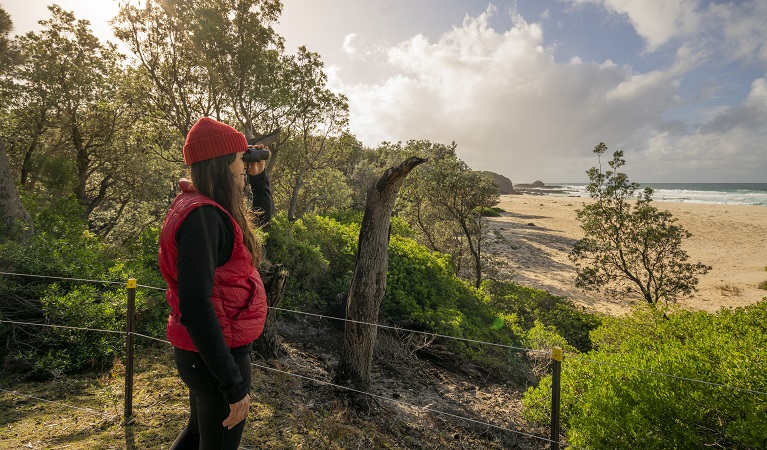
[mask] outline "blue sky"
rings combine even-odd
[[[322,55],[331,88],[349,97],[351,132],[371,148],[382,142],[420,139],[457,144],[459,156],[474,169],[499,172],[518,184],[540,180],[546,183],[586,181],[585,171],[598,162],[590,150],[601,141],[612,150],[625,150],[629,179],[640,182],[767,182],[767,31],[767,0],[735,1],[671,0],[527,0],[507,1],[443,0],[283,0],[283,14],[275,29],[285,38],[288,52],[303,44]],[[116,13],[116,3],[66,0],[58,3],[81,18],[90,20],[97,35],[108,38],[111,34],[106,21]],[[36,21],[47,17],[46,1],[0,2],[13,18],[17,34],[33,29]]]

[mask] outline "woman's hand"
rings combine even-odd
[[[223,421],[222,425],[226,428],[231,429],[247,417],[249,411],[250,397],[248,392],[243,399],[233,404],[230,404],[230,413],[228,417]]]
[[[248,164],[248,174],[251,176],[255,176],[260,174],[265,171],[266,164],[266,160],[262,160],[258,162],[253,162]]]

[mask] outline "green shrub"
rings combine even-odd
[[[576,305],[564,298],[553,295],[543,290],[520,285],[512,282],[501,282],[490,280],[485,280],[480,288],[490,297],[493,310],[515,315],[519,318],[521,327],[528,330],[534,326],[536,321],[540,321],[544,326],[551,327],[571,345],[580,351],[585,352],[591,350],[591,342],[589,333],[600,325],[601,320],[599,316],[585,312],[583,308]]]
[[[480,216],[485,217],[500,217],[501,213],[505,211],[501,208],[495,207],[481,207],[480,206],[479,211]]]
[[[67,291],[63,290],[55,283],[49,287],[41,301],[43,312],[49,322],[70,327],[118,331],[125,331],[126,305],[127,294],[125,288],[121,291],[100,291],[98,287],[93,285],[81,285]],[[42,347],[46,349],[48,357],[36,362],[35,368],[42,371],[49,371],[53,373],[73,373],[88,369],[105,370],[115,357],[123,353],[125,337],[121,334],[63,328],[53,328],[41,334]]]
[[[527,342],[530,347],[534,349],[550,349],[554,347],[558,347],[568,351],[576,352],[577,351],[565,338],[560,335],[556,327],[549,325],[548,327],[538,320],[536,320],[533,327],[527,330]]]
[[[386,293],[380,311],[382,322],[432,332],[469,339],[508,344],[520,344],[525,333],[518,327],[514,316],[495,312],[484,294],[456,278],[449,256],[432,252],[414,241],[394,232],[409,233],[408,227],[396,219],[392,223]],[[283,301],[286,307],[303,311],[339,314],[337,294],[348,292],[354,268],[360,224],[355,221],[362,216],[351,214],[336,216],[351,223],[343,224],[332,218],[308,215],[293,223],[288,222],[283,215],[278,215],[270,226],[266,249],[267,256],[271,262],[285,265],[290,274]],[[505,361],[506,354],[494,347],[488,350],[487,346],[451,341],[446,344],[472,358],[486,360],[496,365]]]
[[[677,311],[664,317],[662,313],[648,308],[635,311],[626,317],[605,319],[603,325],[592,333],[594,350],[583,356],[566,357],[562,371],[561,417],[563,426],[568,430],[568,442],[575,446],[597,449],[630,448],[674,449],[711,448],[754,449],[767,447],[764,425],[767,421],[767,404],[762,393],[767,392],[767,373],[764,366],[764,350],[767,346],[767,300],[745,308],[723,309],[716,313]],[[535,422],[548,424],[551,376],[547,376],[536,388],[530,388],[523,398],[526,418]]]
[[[108,245],[99,237],[88,231],[87,224],[82,218],[82,208],[74,197],[67,197],[39,210],[31,203],[36,234],[24,244],[9,242],[0,245],[0,266],[11,272],[35,276],[7,277],[0,285],[0,315],[14,321],[124,332],[127,296],[125,290],[127,279],[142,277],[141,283],[163,286],[156,268],[157,246],[147,242],[143,244],[145,251],[132,259],[123,251]],[[42,377],[91,369],[103,369],[124,347],[124,336],[119,334],[58,328],[0,324],[0,339],[7,343],[0,352],[0,357],[16,358],[19,367],[31,366],[33,375]],[[167,309],[155,305],[164,299],[164,292],[138,289],[136,295],[137,319],[136,332],[161,337]],[[23,343],[13,336],[24,335]],[[150,234],[146,238],[151,242],[157,242]]]
[[[356,253],[356,245],[359,229],[358,225],[344,225],[331,218],[313,215],[306,215],[294,222],[289,222],[284,214],[280,214],[272,219],[265,244],[265,256],[272,264],[282,264],[289,273],[289,278],[283,296],[284,305],[289,308],[294,308],[304,311],[322,312],[337,306],[337,295],[348,291],[351,281]]]
[[[455,276],[450,258],[446,255],[431,251],[408,238],[392,236],[389,249],[389,269],[387,275],[387,291],[381,309],[382,314],[387,321],[404,326],[470,340],[517,346],[523,342],[525,333],[520,326],[515,315],[497,311],[493,309],[486,295]],[[444,344],[487,366],[508,370],[510,364],[517,364],[520,355],[495,346],[456,340],[445,340]]]

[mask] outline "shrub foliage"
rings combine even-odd
[[[603,325],[592,333],[594,350],[586,354],[566,357],[562,369],[561,419],[568,432],[568,441],[573,445],[592,449],[637,448],[670,449],[716,448],[743,449],[767,448],[764,426],[767,421],[767,374],[763,349],[767,346],[767,300],[744,308],[722,309],[717,313],[678,311],[664,316],[657,310],[645,307],[623,318],[606,318]],[[540,423],[549,423],[551,376],[546,376],[537,387],[528,390],[523,401],[527,418]]]
[[[457,337],[466,341],[444,340],[439,342],[468,358],[484,362],[493,367],[511,370],[509,364],[517,365],[519,354],[500,350],[496,347],[467,342],[480,341],[516,346],[531,346],[528,329],[544,327],[557,343],[567,339],[575,348],[589,349],[588,332],[599,324],[599,320],[567,303],[564,299],[552,296],[543,291],[497,282],[486,282],[479,290],[456,276],[452,258],[448,255],[430,250],[411,238],[412,232],[405,224],[395,218],[392,223],[387,280],[387,291],[381,307],[381,323]],[[290,273],[290,279],[283,295],[283,304],[288,308],[343,317],[345,312],[339,295],[348,291],[354,265],[361,214],[340,213],[331,218],[308,214],[293,223],[281,214],[272,222],[266,242],[266,253],[270,260],[283,264]]]
[[[107,368],[116,356],[124,352],[124,336],[126,312],[126,283],[128,278],[136,278],[149,285],[161,286],[156,261],[157,249],[153,240],[158,230],[148,231],[130,248],[133,252],[110,246],[100,237],[88,231],[87,224],[82,218],[82,207],[74,196],[61,198],[51,205],[37,209],[33,199],[25,199],[26,207],[32,211],[36,233],[24,245],[6,241],[0,247],[0,266],[14,273],[37,275],[41,277],[6,277],[0,285],[0,317],[14,321],[50,325],[54,327],[0,324],[0,338],[5,345],[0,350],[5,366],[21,369],[37,377],[45,378],[85,370]],[[136,290],[137,332],[161,337],[164,319],[167,315],[162,291]],[[117,332],[113,333],[72,329],[62,327],[84,328]],[[62,279],[52,283],[51,277]]]

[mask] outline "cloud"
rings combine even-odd
[[[693,0],[571,0],[575,5],[590,4],[597,5],[612,13],[626,15],[637,32],[647,43],[648,51],[654,51],[675,36],[688,34],[695,30],[700,19],[696,11],[698,2]]]
[[[698,181],[762,181],[767,170],[767,145],[763,144],[767,141],[767,78],[758,78],[751,83],[751,89],[745,100],[740,104],[720,110],[707,121],[691,127],[679,127],[660,130],[652,136],[644,153],[643,167],[656,169],[659,174],[671,176],[685,169]]]
[[[347,55],[352,56],[356,53],[356,48],[352,45],[352,41],[358,36],[354,33],[350,33],[345,36],[342,45],[342,49]]]
[[[747,172],[727,171],[724,167],[741,167],[747,160],[751,167],[763,167],[764,151],[754,142],[767,142],[767,106],[767,85],[763,77],[753,82],[749,96],[739,105],[710,108],[710,115],[700,114],[702,123],[663,118],[670,109],[680,107],[680,82],[708,56],[705,50],[682,44],[668,66],[642,72],[613,62],[585,63],[577,56],[565,63],[554,60],[555,47],[546,45],[542,25],[528,22],[512,11],[512,24],[508,30],[496,31],[488,25],[493,8],[476,17],[466,17],[462,23],[433,40],[419,34],[388,48],[379,64],[390,74],[376,82],[345,84],[340,77],[337,84],[350,100],[350,130],[365,144],[374,148],[383,141],[427,140],[444,143],[457,142],[459,156],[475,169],[497,171],[519,183],[539,179],[549,182],[585,181],[585,171],[596,163],[591,150],[601,141],[613,149],[623,149],[639,181],[684,181],[682,173],[712,181],[741,180],[744,173],[754,180],[761,175],[746,166]]]
[[[446,143],[456,140],[462,158],[473,167],[480,169],[495,169],[515,179],[537,176],[531,167],[536,167],[541,176],[565,177],[573,171],[569,161],[590,155],[590,150],[603,139],[626,139],[637,130],[653,122],[673,100],[676,84],[661,73],[635,74],[628,68],[608,62],[601,64],[584,64],[577,59],[567,64],[559,64],[554,61],[552,48],[544,47],[542,26],[525,22],[521,16],[515,15],[512,28],[500,34],[488,26],[489,11],[475,18],[467,17],[461,25],[444,34],[435,43],[420,34],[391,48],[387,63],[399,73],[378,84],[360,84],[344,88],[350,100],[352,130],[365,144],[374,146],[383,141],[423,139]]]
[[[767,41],[764,36],[767,25],[767,2],[759,0],[720,2],[696,0],[568,0],[575,5],[593,4],[610,13],[625,16],[638,34],[645,40],[647,52],[654,52],[663,46],[675,41],[682,42],[684,46],[696,48],[699,53],[705,49],[710,49],[711,56],[724,59],[728,61],[738,60],[767,62]]]
[[[722,51],[721,53],[733,60],[754,61],[767,62],[767,40],[764,33],[767,28],[767,2],[755,0],[753,1],[725,3],[720,4],[712,3],[706,13],[706,19],[710,29],[717,30],[713,35],[713,39]]]
[[[742,128],[755,131],[764,131],[767,127],[767,80],[760,78],[752,82],[751,86],[751,90],[743,103],[725,110],[710,121],[701,127],[701,131],[707,134],[716,133],[725,133],[737,128]]]

